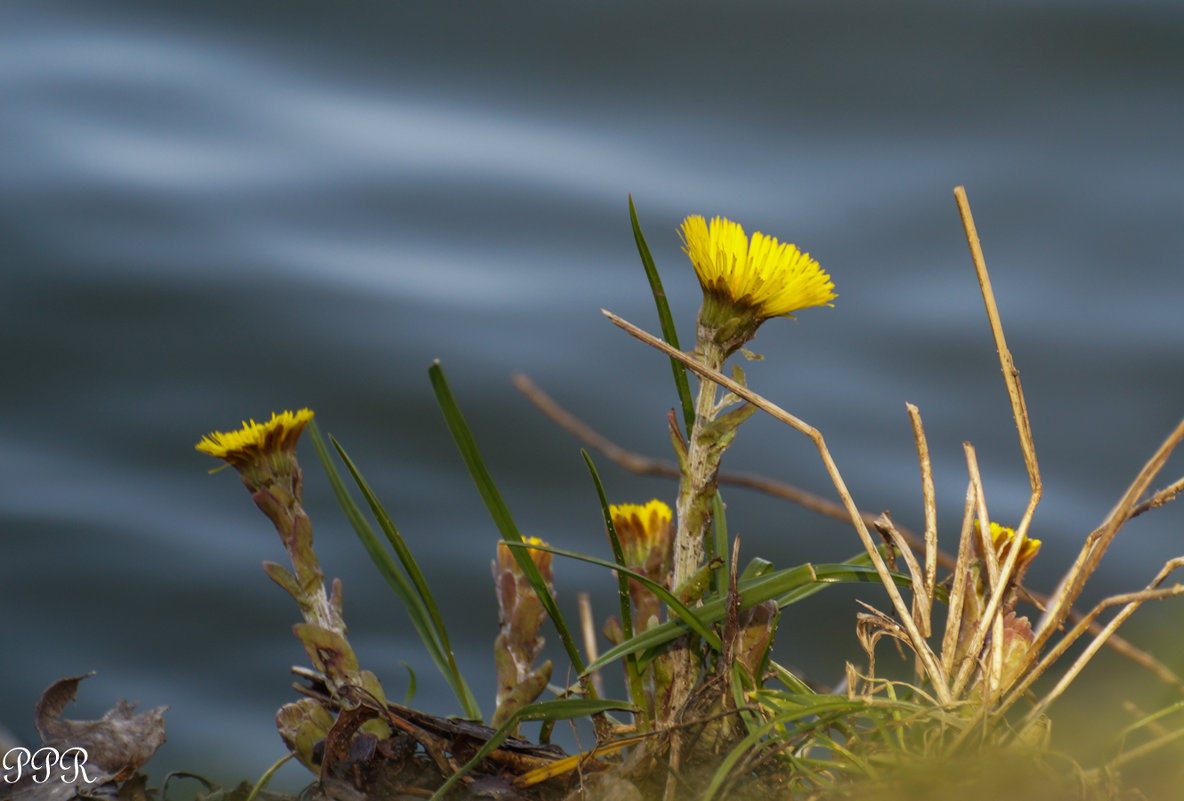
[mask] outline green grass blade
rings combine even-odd
[[[537,702],[524,706],[518,713],[518,720],[523,721],[554,721],[575,719],[615,710],[632,712],[635,708],[629,703],[623,700],[605,699],[565,698]]]
[[[717,634],[706,625],[702,615],[698,615],[683,603],[672,593],[664,587],[643,574],[631,570],[616,563],[550,546],[532,545],[528,546],[524,543],[512,543],[508,546],[515,550],[529,548],[542,550],[562,556],[612,569],[641,583],[653,592],[664,602],[670,606],[672,612],[693,631],[701,636],[716,652],[722,649],[722,644]]]
[[[408,686],[404,696],[403,706],[411,706],[417,687],[417,678],[415,672],[407,662],[401,661],[400,663],[407,671],[409,675]]]
[[[676,329],[662,283],[650,250],[644,238],[631,194],[629,200],[630,219],[636,244],[656,305],[662,335],[670,345],[681,350]],[[675,359],[671,359],[674,380],[683,410],[687,436],[694,426],[694,406],[685,367]]]
[[[802,600],[826,588],[827,584],[819,584],[797,588],[782,598],[778,599],[778,604],[783,607]],[[865,581],[872,582],[871,574],[868,570],[872,564],[869,555],[864,551],[840,564],[859,569]],[[937,585],[934,590],[934,599],[943,602],[948,602],[949,588]],[[911,587],[911,581],[902,574],[894,573],[894,580],[901,586]],[[887,559],[886,546],[881,546],[881,555]]]
[[[610,543],[617,566],[619,608],[623,636],[627,640],[633,636],[632,604],[629,591],[628,576],[622,571],[627,568],[622,549],[602,483],[592,459],[585,449],[581,449],[581,453],[587,465],[596,489]],[[648,731],[649,723],[644,689],[635,654],[630,654],[625,657],[626,680],[633,703],[639,709],[638,731]]]
[[[616,530],[603,486],[593,461],[585,449],[580,450],[589,470],[596,489],[616,565],[621,568],[627,568],[622,549]],[[633,637],[632,607],[630,600],[627,576],[622,572],[618,572],[618,596],[622,628],[626,639]]]
[[[753,557],[745,567],[739,576],[739,580],[745,580],[765,575],[769,573],[773,568],[773,563],[760,557]]]
[[[746,697],[746,686],[751,686],[752,680],[739,660],[732,662],[730,670],[732,697],[733,704],[747,731],[751,732],[760,722],[749,707]]]
[[[1109,740],[1112,748],[1119,748],[1130,734],[1157,721],[1162,718],[1184,709],[1184,699],[1171,704],[1155,712],[1146,715],[1122,729]]]
[[[522,544],[524,540],[482,459],[471,432],[462,414],[439,363],[435,362],[429,369],[430,380],[447,425],[475,484],[504,541],[510,544]],[[535,564],[526,551],[515,552],[515,556],[526,577],[536,592],[557,631],[571,663],[579,675],[585,674],[584,662],[561,612]],[[595,697],[589,681],[584,688],[586,696]]]
[[[845,717],[871,711],[874,719],[875,710],[859,699],[821,695],[795,696],[759,691],[754,694],[769,712],[779,709],[762,723],[754,727],[723,759],[701,797],[704,801],[714,798],[727,781],[729,775],[743,757],[756,748],[775,745],[775,741],[792,742],[800,735],[813,732],[812,740],[816,742],[825,740],[829,749],[842,754],[847,759],[834,762],[835,766],[847,770],[857,768],[870,772],[872,765],[825,735],[826,730],[841,723]],[[787,725],[795,721],[803,721],[792,728]],[[777,732],[779,727],[785,727],[784,735]]]
[[[453,690],[464,709],[468,712],[464,691],[453,682],[460,674],[453,674],[441,644],[436,635],[429,613],[410,582],[384,547],[356,504],[350,496],[340,475],[333,464],[318,427],[314,419],[306,425],[319,459],[339,503],[374,564],[402,602],[416,631],[432,659]]]
[[[387,511],[339,442],[330,435],[329,439],[362,493],[388,542],[395,552],[419,599],[430,620],[446,663],[446,677],[464,708],[466,717],[477,720],[482,720],[478,704],[457,665],[446,628],[433,594],[418,564]]]
[[[770,659],[769,664],[770,668],[773,672],[776,679],[782,683],[789,691],[804,695],[816,694],[815,691],[806,684],[797,676],[789,670],[775,661]]]
[[[857,582],[879,583],[879,577],[873,567],[840,563],[816,565],[807,564],[777,571],[739,583],[742,609],[776,598],[780,608],[799,599],[798,594],[807,589],[815,592],[831,584]],[[638,653],[664,644],[687,633],[688,625],[680,619],[666,622],[634,637],[607,651],[587,667],[588,671],[599,669],[628,653]],[[726,598],[714,598],[695,610],[694,617],[702,624],[710,624],[722,620],[726,612]],[[909,577],[895,572],[892,577],[899,584],[907,586],[911,583]]]
[[[515,729],[520,721],[527,720],[551,721],[580,718],[615,710],[633,711],[634,707],[622,701],[577,698],[545,701],[527,705],[518,710],[487,740],[475,754],[437,789],[428,801],[441,801],[458,781],[479,765],[483,760],[500,746]]]
[[[759,725],[752,727],[747,735],[736,744],[720,763],[715,773],[701,797],[702,801],[711,801],[727,779],[730,773],[739,761],[743,757],[752,749],[758,746],[761,740],[793,715],[780,715],[772,718]]]

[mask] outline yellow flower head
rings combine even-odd
[[[1041,540],[1026,537],[1020,546],[1011,582],[1017,585],[1022,579],[1027,569],[1038,553],[1041,546]],[[997,559],[1000,563],[1005,559],[1015,537],[1016,533],[1013,528],[1004,526],[991,522],[989,527],[991,543]],[[982,557],[984,543],[976,536],[974,542],[976,552]],[[982,530],[976,519],[974,525],[976,534]]]
[[[533,548],[527,548],[528,553],[546,582],[550,585],[553,579],[552,564],[553,555],[550,551],[537,550]],[[497,556],[498,568],[502,571],[507,571],[517,575],[521,574],[521,569],[510,547],[503,541],[499,540],[497,546]],[[523,540],[528,545],[549,545],[539,537],[528,537]]]
[[[990,535],[997,555],[999,559],[1005,558],[1016,535],[1014,529],[990,522]],[[1041,540],[1025,537],[1017,557],[1017,574],[1020,566],[1026,567],[1035,557],[1041,546]]]
[[[671,508],[662,501],[655,499],[643,505],[633,504],[610,505],[610,514],[621,545],[626,564],[631,567],[641,567],[647,575],[656,580],[662,580],[671,567],[674,530],[672,523],[673,517]]]
[[[725,218],[715,216],[709,225],[701,215],[691,215],[683,221],[680,232],[685,251],[691,260],[705,295],[755,314],[760,319],[791,315],[794,311],[814,306],[830,305],[835,296],[833,282],[817,262],[794,245],[757,232],[747,237],[741,225]]]
[[[268,423],[245,422],[240,430],[229,432],[211,432],[195,445],[197,450],[225,460],[237,468],[253,463],[264,457],[284,451],[294,451],[297,441],[304,428],[314,415],[312,410],[304,408],[296,412],[273,413]]]

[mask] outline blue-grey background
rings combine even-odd
[[[665,413],[675,402],[666,361],[605,322],[600,306],[657,329],[627,218],[631,192],[687,340],[699,293],[674,231],[686,213],[721,214],[803,246],[834,276],[837,304],[767,324],[753,344],[767,359],[748,366],[750,385],[821,429],[859,504],[920,528],[920,489],[905,401],[920,405],[934,456],[944,541],[957,529],[966,480],[962,441],[977,445],[993,518],[1013,522],[1027,500],[1027,481],[951,189],[966,184],[1027,398],[1046,488],[1034,532],[1047,542],[1031,583],[1047,588],[1183,412],[1184,8],[1175,2],[831,2],[438,4],[398,2],[34,2],[0,5],[0,637],[0,723],[32,741],[32,706],[51,680],[96,669],[72,714],[95,717],[121,697],[168,707],[168,741],[151,770],[195,769],[225,780],[256,776],[281,753],[272,712],[289,697],[287,667],[305,661],[289,629],[297,610],[258,566],[284,554],[232,473],[207,474],[212,460],[192,450],[202,433],[305,404],[350,450],[423,560],[457,640],[460,660],[489,711],[494,606],[487,572],[496,536],[435,408],[425,369],[439,357],[522,530],[562,546],[606,554],[595,497],[575,441],[539,416],[508,383],[517,368],[621,445],[666,457]],[[400,698],[409,664],[419,677],[418,705],[443,715],[457,711],[399,609],[336,508],[310,448],[303,450],[309,502],[325,572],[346,578],[346,610],[357,652]],[[852,530],[782,503],[733,489],[728,515],[746,550],[782,564],[842,559],[859,549]],[[821,595],[787,613],[777,657],[826,682],[857,656],[854,597],[880,604],[875,588]],[[753,418],[727,462],[834,496],[810,442],[768,419]],[[1181,510],[1171,507],[1129,525],[1088,597],[1140,586],[1181,544]],[[611,577],[565,562],[555,572],[568,610],[580,588],[594,592],[598,617],[611,613]],[[601,467],[614,502],[673,496],[672,484]],[[1178,632],[1179,604],[1143,613],[1143,644],[1155,642],[1153,622]],[[287,767],[279,783],[297,787],[307,776]],[[1177,457],[1157,486],[1181,474]]]

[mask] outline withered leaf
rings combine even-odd
[[[314,667],[333,678],[356,675],[359,669],[356,657],[344,636],[339,633],[317,625],[308,623],[302,623],[293,625],[293,631],[304,647]]]
[[[22,781],[13,788],[10,796],[2,796],[5,801],[72,801],[79,797],[79,790],[88,786],[72,784],[56,780],[56,777],[51,777],[50,780],[42,783],[29,780]],[[115,784],[105,782],[109,777],[103,776],[92,788],[88,788],[88,798],[103,798],[105,788],[116,788]],[[90,792],[91,789],[99,791],[94,793]],[[105,795],[115,795],[113,792]]]
[[[323,740],[334,723],[334,717],[316,700],[308,698],[284,705],[277,713],[277,728],[285,744],[307,768],[319,773],[318,761],[314,755],[314,747],[317,742]]]
[[[79,682],[94,673],[83,675],[59,680],[47,689],[36,707],[35,725],[45,744],[60,747],[79,747],[85,749],[87,757],[86,766],[112,775],[118,780],[130,775],[144,765],[165,741],[164,712],[168,707],[159,707],[136,715],[135,706],[121,699],[97,721],[73,721],[60,717],[68,704],[75,699]]]

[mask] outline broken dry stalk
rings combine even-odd
[[[954,188],[954,193],[986,309],[993,336],[996,344],[1030,482],[1031,496],[1027,507],[1016,530],[1021,536],[1026,536],[1031,517],[1042,495],[1042,484],[1031,429],[1017,369],[1005,339],[1002,326],[980,242],[973,219],[964,186]]]
[[[918,622],[919,629],[926,638],[931,635],[931,621],[932,597],[928,595],[922,569],[914,553],[895,526],[889,515],[885,512],[878,517],[874,524],[876,528],[892,545],[899,553],[905,564],[912,582],[913,596],[913,616]]]
[[[960,670],[958,644],[961,640],[961,625],[965,603],[971,555],[974,516],[977,495],[975,485],[972,480],[967,489],[959,547],[948,604],[946,626],[942,644],[942,665],[945,675],[952,675],[955,669]]]
[[[1062,625],[1085,583],[1093,573],[1110,544],[1129,515],[1137,500],[1143,495],[1165,463],[1168,457],[1184,437],[1184,420],[1182,420],[1143,467],[1101,527],[1089,535],[1075,561],[1062,580],[1037,628],[1033,650],[1023,666],[1021,673],[1037,661],[1039,650]]]
[[[1036,664],[1025,673],[1022,681],[1018,682],[1001,705],[1000,712],[1014,704],[1030,686],[1088,630],[1092,622],[1106,609],[1119,604],[1126,604],[1119,614],[1096,635],[1087,648],[1056,686],[1038,707],[1041,711],[1059,696],[1106,640],[1144,601],[1174,596],[1184,593],[1184,587],[1177,585],[1166,590],[1158,589],[1170,573],[1184,566],[1184,557],[1179,557],[1168,561],[1143,591],[1113,596],[1102,601],[1087,614]],[[1035,708],[1025,720],[1025,725],[1035,719]]]
[[[938,558],[936,508],[935,490],[929,451],[918,407],[908,402],[906,406],[909,414],[916,444],[922,481],[925,528],[924,535],[924,554],[925,574],[923,586],[931,608],[936,584],[936,573]],[[930,633],[927,626],[926,637]]]

